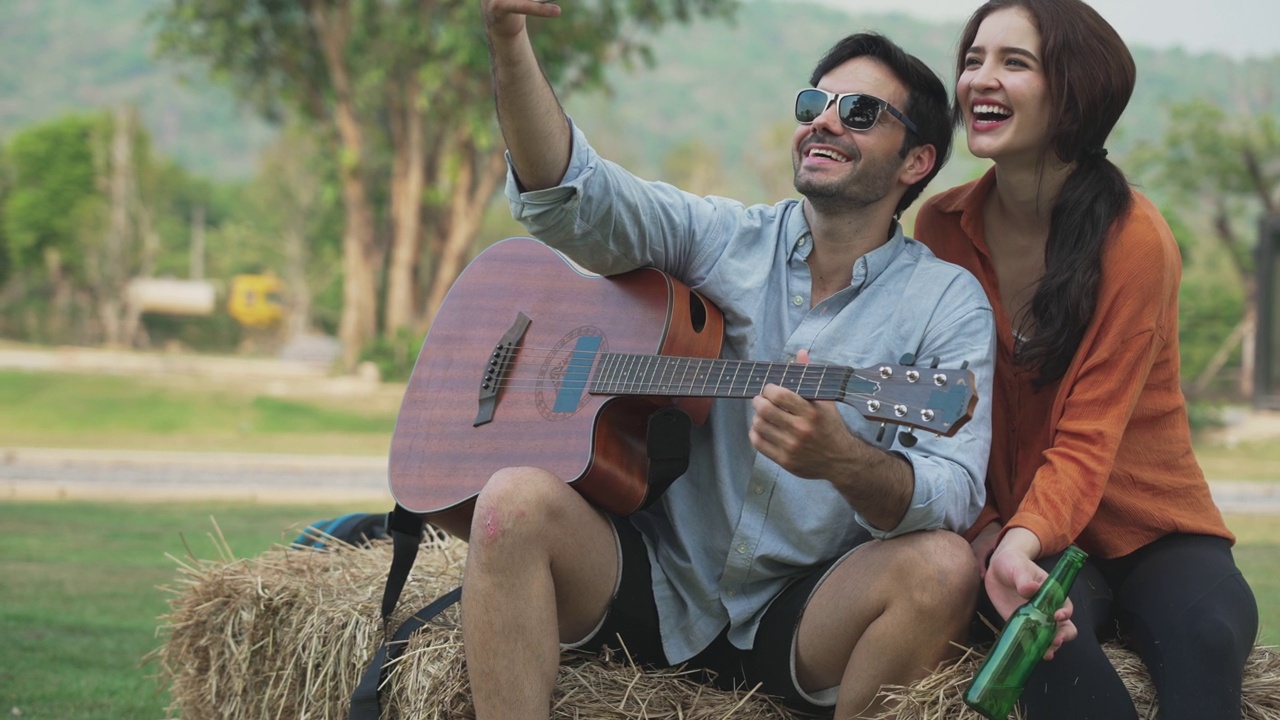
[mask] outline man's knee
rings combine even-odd
[[[574,493],[562,480],[540,469],[525,467],[501,469],[490,478],[477,496],[471,520],[470,541],[473,545],[488,546],[509,541],[524,542],[532,535],[545,531],[556,523],[557,505],[565,502],[564,493]]]
[[[961,536],[948,531],[937,530],[914,533],[898,538],[906,542],[897,562],[902,583],[910,583],[905,589],[915,602],[932,609],[948,610],[950,614],[967,619],[972,612],[980,585],[979,569],[969,545]]]

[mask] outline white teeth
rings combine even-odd
[[[991,105],[974,105],[972,112],[975,114],[994,114],[1004,116],[1008,116],[1012,114],[1008,109],[999,106]]]
[[[809,156],[811,157],[818,156],[827,158],[837,162],[847,162],[849,158],[832,150],[820,148],[816,148],[809,151]]]

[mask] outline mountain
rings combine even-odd
[[[926,60],[950,84],[959,23],[927,23],[901,15],[863,15],[796,1],[751,0],[742,6],[734,23],[699,21],[669,28],[653,41],[653,66],[611,70],[612,92],[568,99],[566,107],[598,146],[639,173],[657,177],[700,158],[715,165],[722,191],[749,197],[776,195],[759,180],[787,161],[785,141],[792,126],[790,103],[795,90],[805,85],[813,64],[836,39],[851,32],[875,28]],[[272,127],[239,108],[228,91],[199,68],[157,62],[152,56],[153,26],[147,18],[164,0],[5,0],[0,3],[0,141],[21,127],[72,112],[136,104],[160,149],[194,171],[220,178],[244,177],[252,172],[257,152],[275,136]],[[1138,88],[1110,146],[1116,157],[1138,141],[1161,136],[1167,104],[1201,98],[1238,112],[1280,112],[1280,56],[1264,60],[1235,61],[1224,56],[1134,47],[1139,70]],[[962,148],[938,184],[975,172]]]

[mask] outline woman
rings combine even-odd
[[[1179,370],[1177,300],[1181,261],[1171,231],[1149,199],[1130,189],[1121,171],[1106,159],[1105,141],[1129,100],[1136,76],[1132,57],[1112,26],[1080,0],[991,0],[970,18],[958,50],[955,121],[964,125],[970,152],[995,164],[982,178],[934,197],[919,213],[915,234],[941,257],[968,268],[980,279],[996,312],[998,348],[987,506],[970,534],[991,606],[1004,618],[1032,595],[1061,551],[1074,542],[1091,555],[1071,591],[1074,628],[1065,627],[1058,640],[1080,633],[1038,667],[1022,697],[1030,718],[1136,719],[1136,710],[1099,644],[1117,633],[1141,656],[1152,674],[1164,720],[1239,718],[1242,667],[1257,635],[1257,605],[1230,552],[1234,537],[1225,526],[1192,451]]]

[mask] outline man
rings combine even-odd
[[[462,604],[465,652],[478,718],[547,718],[562,647],[624,646],[636,662],[658,666],[685,664],[710,670],[720,685],[760,686],[797,709],[848,717],[881,711],[880,685],[910,682],[927,674],[965,633],[979,579],[971,552],[960,536],[981,508],[990,423],[985,401],[954,438],[923,437],[909,448],[847,406],[808,400],[770,384],[754,400],[718,399],[706,424],[695,428],[689,468],[653,507],[627,518],[608,518],[559,478],[533,467],[496,472],[477,497],[469,528],[453,528],[470,539]],[[945,161],[951,136],[945,87],[929,69],[878,35],[851,36],[834,48],[813,73],[814,89],[798,95],[793,154],[796,187],[806,199],[748,208],[723,198],[696,198],[666,184],[644,182],[599,157],[563,112],[532,51],[525,16],[558,17],[561,8],[527,0],[482,0],[494,74],[497,111],[512,165],[507,191],[515,215],[532,234],[598,273],[613,274],[648,265],[671,273],[714,302],[725,315],[725,358],[864,366],[896,362],[906,352],[954,367],[967,360],[984,401],[992,379],[992,312],[975,280],[903,236],[896,219]]]

